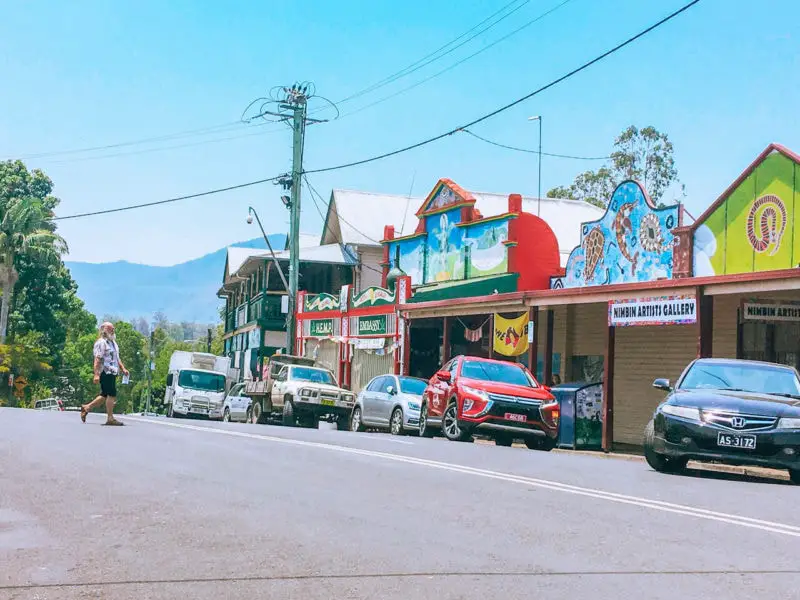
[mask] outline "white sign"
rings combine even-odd
[[[379,349],[384,347],[385,343],[385,338],[355,338],[350,340],[356,349]]]
[[[286,315],[289,311],[289,296],[287,295],[282,295],[281,298],[281,313]]]
[[[672,325],[697,323],[697,304],[695,295],[669,296],[641,298],[628,300],[613,300],[609,302],[608,317],[608,326]]]
[[[789,322],[796,322],[800,321],[800,303],[752,303],[746,302],[742,304],[742,318],[745,320],[778,322],[776,321]]]
[[[535,325],[534,321],[530,320],[528,322],[528,344],[532,344],[534,340],[534,329]]]

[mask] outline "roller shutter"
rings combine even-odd
[[[338,374],[339,352],[338,344],[332,340],[324,339],[317,340],[315,339],[307,339],[305,346],[305,356],[314,359],[317,366],[328,369],[335,374]]]
[[[672,325],[665,326],[618,327],[615,334],[614,393],[614,442],[641,446],[644,428],[651,418],[655,408],[665,397],[665,393],[652,387],[653,380],[661,376],[675,382],[684,369],[697,355],[697,325]]]
[[[353,354],[351,376],[351,390],[357,394],[365,387],[372,378],[394,372],[394,355],[388,352],[381,355],[369,350],[358,349],[354,349]]]

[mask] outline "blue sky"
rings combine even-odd
[[[500,0],[466,3],[408,0],[399,12],[391,2],[341,1],[209,3],[187,0],[122,2],[86,0],[71,3],[37,0],[7,4],[0,20],[0,159],[126,142],[236,122],[247,103],[275,86],[310,79],[320,94],[337,101],[395,72],[450,41],[509,2]],[[542,114],[544,151],[595,156],[610,153],[614,136],[630,124],[654,126],[670,135],[689,210],[697,215],[773,140],[800,151],[800,85],[800,5],[793,1],[705,0],[649,36],[581,74],[473,129],[478,134],[509,145],[536,147],[538,127],[526,117]],[[337,121],[309,128],[305,159],[307,170],[358,159],[423,139],[481,115],[556,78],[683,5],[684,1],[572,0],[544,19],[452,70],[390,100]],[[44,169],[54,180],[63,215],[156,200],[271,176],[288,170],[292,147],[288,129],[269,124],[253,128],[234,126],[195,136],[79,154],[62,154],[26,159],[27,165]],[[60,228],[71,247],[71,259],[97,262],[118,259],[155,264],[175,264],[257,234],[245,221],[249,203],[258,209],[269,232],[285,231],[288,220],[276,187],[269,184],[163,207],[63,222]],[[535,195],[537,186],[536,156],[495,148],[463,134],[378,163],[310,177],[327,201],[331,187],[406,194],[426,195],[440,177],[449,177],[467,189]],[[448,56],[397,82],[340,106],[348,113],[416,82],[487,45],[563,0],[531,0],[506,20]],[[570,183],[576,174],[599,164],[544,157],[542,189]],[[306,193],[302,230],[319,233],[322,222]]]

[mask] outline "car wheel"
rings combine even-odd
[[[363,432],[364,428],[363,423],[361,419],[361,411],[360,407],[356,406],[353,410],[350,421],[350,430],[354,432]]]
[[[294,427],[296,424],[293,401],[286,399],[284,401],[282,416],[282,424],[287,427]]]
[[[222,420],[227,423],[231,421],[230,411],[227,407],[224,412]]]
[[[397,406],[392,413],[390,421],[390,433],[393,435],[402,435],[404,431],[403,430],[403,413],[401,408]]]
[[[428,426],[428,422],[427,418],[428,414],[428,409],[427,404],[423,404],[421,408],[420,414],[419,427],[419,437],[426,438],[432,438],[435,432]]]
[[[514,441],[512,437],[508,436],[497,436],[494,440],[496,446],[507,447],[511,447]]]
[[[800,485],[800,470],[789,470],[790,482],[796,485]]]
[[[644,443],[644,453],[647,464],[653,469],[658,472],[667,473],[671,473],[682,470],[686,465],[688,461],[684,459],[675,458],[671,458],[655,452],[654,447],[654,439],[655,437],[653,420],[651,420],[645,428]]]
[[[455,401],[451,401],[447,407],[442,418],[442,427],[445,437],[451,441],[466,441],[471,438],[470,434],[459,426],[457,415],[457,404]]]

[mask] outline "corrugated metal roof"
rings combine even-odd
[[[561,266],[565,267],[569,255],[574,248],[580,244],[581,238],[581,223],[601,218],[605,210],[582,201],[565,199],[549,198],[541,198],[541,210],[538,215],[539,203],[537,198],[523,196],[523,211],[540,217],[550,226],[557,238],[561,257]],[[476,207],[485,218],[507,212],[508,202],[508,194],[470,192],[476,199]]]
[[[421,197],[413,197],[346,190],[333,190],[329,219],[334,219],[338,214],[342,240],[336,239],[335,226],[332,222],[323,234],[323,240],[329,242],[340,241],[345,244],[377,246],[383,236],[384,225],[394,225],[396,236],[412,234],[419,222],[415,214],[425,199]],[[604,210],[581,201],[551,198],[542,198],[540,217],[548,223],[558,240],[562,266],[564,266],[571,251],[580,244],[581,223],[598,219],[604,214]],[[469,191],[476,199],[476,207],[485,218],[507,212],[508,194],[478,192]],[[523,211],[536,215],[539,203],[536,198],[523,196]]]
[[[260,251],[250,248],[232,246],[227,248],[227,267],[228,271],[226,275],[229,277],[236,273],[248,257]]]

